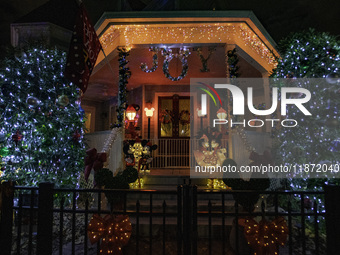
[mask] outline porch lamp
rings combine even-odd
[[[126,120],[125,118],[126,125],[126,129],[128,129],[133,137],[136,136],[135,127],[137,126],[138,120],[139,117],[138,112],[140,108],[139,106],[135,104],[130,104],[126,109]]]
[[[153,115],[153,114],[155,110],[152,106],[152,104],[151,103],[147,103],[145,108],[144,109],[146,115],[148,119],[148,141],[150,138],[150,120]]]
[[[203,118],[207,115],[202,114],[202,112],[201,108],[197,108],[196,111],[197,109],[197,114],[200,119],[200,129],[204,128],[203,127]]]
[[[137,113],[136,109],[131,105],[129,105],[126,110],[126,116],[129,122],[134,122],[135,120],[135,116],[136,118]]]
[[[226,119],[227,118],[227,114],[226,109],[225,111],[222,107],[217,111],[217,115],[218,119],[223,120],[221,119]]]

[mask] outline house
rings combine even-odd
[[[88,136],[94,146],[102,147],[117,146],[110,150],[116,161],[121,161],[122,154],[117,157],[117,151],[122,151],[120,145],[112,145],[112,141],[108,141],[110,126],[116,122],[118,105],[119,86],[119,60],[118,49],[124,48],[129,51],[128,64],[131,74],[127,86],[127,104],[137,106],[138,111],[133,116],[133,127],[131,131],[128,120],[125,125],[125,136],[117,140],[136,138],[136,134],[142,139],[147,139],[158,145],[151,168],[163,175],[174,174],[187,175],[191,159],[190,149],[200,127],[208,126],[212,116],[205,118],[199,117],[198,105],[192,104],[193,96],[190,92],[190,78],[230,78],[234,67],[230,65],[228,54],[232,53],[238,60],[237,65],[240,78],[264,78],[262,83],[257,85],[254,91],[254,105],[270,103],[269,84],[266,80],[275,66],[275,58],[279,55],[275,43],[256,17],[251,11],[185,11],[177,10],[167,11],[163,7],[162,11],[131,11],[105,12],[96,23],[95,27],[105,54],[100,53],[91,77],[88,88],[82,99],[82,106],[87,115],[87,127],[90,132]],[[229,137],[224,137],[224,146],[229,148],[227,157],[238,157],[243,160],[247,145],[244,138],[232,138],[231,131]],[[28,27],[26,19],[25,24],[19,23],[12,25],[12,40],[16,46],[25,32],[24,25],[32,30],[32,26],[38,28],[38,22],[32,22]],[[47,21],[49,28],[45,31],[59,31],[58,39],[65,42],[69,36],[64,28]],[[245,132],[249,132],[249,136],[258,137],[252,139],[263,139],[263,136],[254,136],[253,131],[267,136],[270,129],[267,125],[259,128],[245,128]],[[146,108],[154,109],[152,117],[147,117]],[[248,112],[245,118],[252,119]],[[121,162],[117,166],[122,167]]]

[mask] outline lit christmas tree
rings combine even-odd
[[[340,100],[340,78],[338,74],[340,66],[340,47],[335,37],[324,33],[318,33],[313,30],[295,34],[283,41],[281,48],[282,59],[279,60],[277,68],[274,71],[272,77],[277,78],[285,78],[284,87],[290,86],[294,87],[299,86],[306,88],[311,92],[311,100],[303,105],[312,112],[312,116],[306,116],[295,106],[287,107],[287,119],[297,119],[298,125],[293,128],[280,128],[275,135],[277,144],[276,151],[276,164],[293,164],[306,170],[307,164],[320,164],[324,169],[328,168],[328,173],[323,172],[319,174],[315,173],[316,169],[315,167],[313,176],[318,178],[310,178],[311,174],[304,174],[302,178],[295,178],[289,179],[289,185],[294,190],[322,190],[323,184],[330,182],[339,183],[339,179],[331,178],[337,175],[329,169],[336,171],[339,166],[340,156],[339,140],[340,138],[339,114]],[[307,79],[302,83],[294,78],[322,78],[320,79]],[[317,201],[323,207],[321,199],[314,197]],[[298,98],[303,95],[291,95]]]
[[[84,124],[79,98],[79,90],[66,79],[63,74],[67,54],[56,49],[47,49],[42,45],[21,50],[17,49],[4,60],[0,72],[0,138],[3,137],[1,154],[3,163],[3,167],[1,175],[2,180],[14,180],[20,185],[35,186],[39,183],[45,181],[53,182],[60,187],[74,187],[80,172],[83,171],[83,163],[85,152],[85,146],[83,142],[82,135]]]

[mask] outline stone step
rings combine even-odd
[[[200,178],[191,179],[190,176],[186,176],[166,175],[148,175],[143,177],[145,185],[146,184],[147,185],[168,186],[173,185],[175,186],[180,185],[187,184],[191,183],[192,185],[203,186],[205,187],[207,184],[207,179],[198,179]]]
[[[165,201],[166,205],[165,209],[167,213],[170,213],[177,212],[177,201],[175,200],[155,200],[152,203],[152,210],[153,212],[162,213],[163,211],[163,205],[164,201]],[[211,208],[212,212],[217,212],[217,213],[222,211],[222,201],[215,200],[211,200]],[[208,211],[209,209],[209,200],[200,200],[197,204],[198,211]],[[234,200],[225,200],[225,212],[234,212],[234,204],[235,204]],[[150,202],[146,200],[140,200],[140,211],[149,211],[150,207]],[[127,203],[127,210],[131,210],[132,211],[136,210],[136,202],[132,201]]]
[[[143,187],[143,190],[156,190],[165,191],[163,192],[171,191],[167,194],[161,193],[156,193],[152,194],[152,199],[155,200],[172,200],[176,201],[177,200],[177,196],[176,189],[177,191],[177,186],[159,186],[147,185]],[[211,190],[211,192],[199,193],[197,194],[198,200],[209,200],[214,201],[212,200],[217,200],[221,201],[222,197],[221,193]],[[141,200],[139,201],[146,200],[150,201],[150,193],[129,193],[127,196],[127,200],[136,200],[134,201]],[[231,194],[225,194],[224,196],[225,200],[233,200],[233,198]]]

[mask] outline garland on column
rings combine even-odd
[[[130,51],[125,48],[118,48],[119,56],[119,85],[118,98],[118,102],[117,117],[118,123],[115,127],[120,127],[123,125],[124,121],[124,112],[126,108],[127,98],[127,89],[128,79],[130,78],[131,74],[129,67],[125,66],[129,63],[128,62],[125,58],[129,56]]]
[[[234,50],[228,50],[227,55],[227,59],[229,75],[229,78],[237,78],[239,75],[239,73],[237,72],[239,68],[239,66],[237,66],[237,64],[239,61],[238,57],[236,53],[236,48],[232,49]]]
[[[214,46],[210,46],[212,47],[208,47],[208,54],[207,58],[204,58],[203,54],[202,53],[202,48],[199,47],[194,50],[196,50],[198,55],[200,58],[202,65],[203,68],[199,70],[202,72],[208,72],[211,70],[208,67],[207,63],[210,58],[212,54],[216,49],[216,47]]]
[[[156,71],[158,67],[158,54],[159,48],[155,47],[150,47],[149,50],[150,51],[154,52],[153,59],[153,64],[151,68],[152,69],[148,69],[148,67],[146,63],[141,63],[141,69],[143,72],[150,73]]]
[[[163,67],[163,71],[165,75],[165,77],[173,81],[178,81],[182,79],[187,75],[188,69],[188,64],[187,59],[190,54],[189,50],[180,50],[178,54],[173,54],[171,49],[163,49],[162,51],[162,55],[165,59],[164,60]],[[181,74],[177,77],[172,77],[169,72],[169,65],[170,61],[175,57],[180,59],[182,63],[182,70]]]

